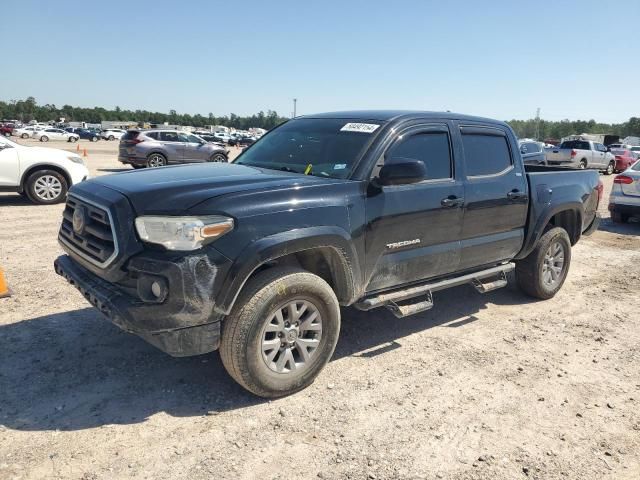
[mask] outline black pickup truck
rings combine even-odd
[[[572,244],[598,227],[597,207],[603,190],[597,173],[542,166],[524,166],[515,134],[504,122],[448,113],[392,111],[356,111],[300,117],[278,126],[246,150],[231,164],[209,164],[166,167],[103,176],[74,186],[69,193],[58,238],[67,254],[56,259],[54,268],[115,324],[175,356],[200,354],[219,349],[224,366],[235,380],[256,395],[275,398],[309,386],[333,354],[340,328],[340,305],[365,310],[384,306],[400,318],[433,307],[432,292],[469,282],[481,293],[504,286],[512,269],[523,292],[538,298],[549,299],[561,288],[569,268]]]

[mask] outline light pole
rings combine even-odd
[[[296,116],[296,110],[297,112],[296,106],[297,102],[297,98],[294,98],[293,101],[293,118],[297,117]]]

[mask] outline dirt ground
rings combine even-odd
[[[217,355],[173,359],[109,323],[84,301],[79,293],[54,273],[51,263],[62,252],[55,239],[63,206],[33,206],[17,195],[1,194],[0,199],[0,262],[14,295],[0,301],[0,479],[308,479],[521,479],[639,479],[640,467],[640,222],[620,227],[609,221],[604,199],[602,229],[574,247],[572,267],[562,291],[551,301],[532,301],[512,286],[482,296],[467,286],[435,294],[435,309],[400,321],[384,310],[366,313],[344,308],[342,334],[334,357],[312,387],[285,399],[266,402],[243,391],[225,372]],[[121,168],[116,159],[117,142],[79,143],[87,151],[92,175],[108,174]],[[50,143],[52,147],[75,149],[75,145]],[[603,177],[608,192],[613,177]]]

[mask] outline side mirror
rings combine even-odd
[[[383,186],[409,184],[420,182],[426,178],[426,168],[423,162],[418,160],[401,157],[390,157],[385,160],[385,165],[381,168],[378,179],[378,183]]]

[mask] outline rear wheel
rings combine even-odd
[[[614,171],[615,165],[613,161],[609,163],[604,173],[606,174],[604,175],[610,175],[615,172]]]
[[[26,139],[30,136],[28,134],[24,133],[21,136],[22,139]]]
[[[340,311],[338,301],[331,287],[321,278],[309,272],[295,268],[273,268],[260,273],[248,282],[229,316],[223,323],[220,351],[222,361],[229,374],[242,386],[256,395],[268,398],[275,398],[295,393],[311,384],[331,357],[336,345],[340,328]]]
[[[587,167],[587,163],[586,159],[581,159],[579,165],[579,169],[586,169]]]
[[[41,136],[40,139],[41,142],[48,142],[49,140],[50,139],[46,136]]]
[[[108,135],[108,140],[112,141],[116,138],[112,135],[110,135],[109,137]]]
[[[571,260],[571,242],[565,229],[555,226],[542,235],[533,251],[525,258],[516,263],[516,274],[519,287],[527,294],[533,297],[544,299],[552,298],[561,288],[566,278]]]
[[[11,135],[11,133],[7,131],[5,133],[4,131],[4,136],[6,137],[10,137]]]
[[[152,153],[147,159],[147,166],[152,168],[157,167],[166,166],[167,162],[166,158],[161,154],[157,153]]]
[[[26,184],[26,191],[28,196],[34,203],[43,204],[53,204],[62,202],[65,198],[68,188],[67,182],[63,175],[56,171],[52,170],[40,170],[30,175]]]
[[[91,142],[96,142],[98,141],[98,137],[94,136],[92,137],[91,138]]]
[[[77,138],[75,137],[70,137],[69,140],[71,143],[75,143],[77,140]]]

